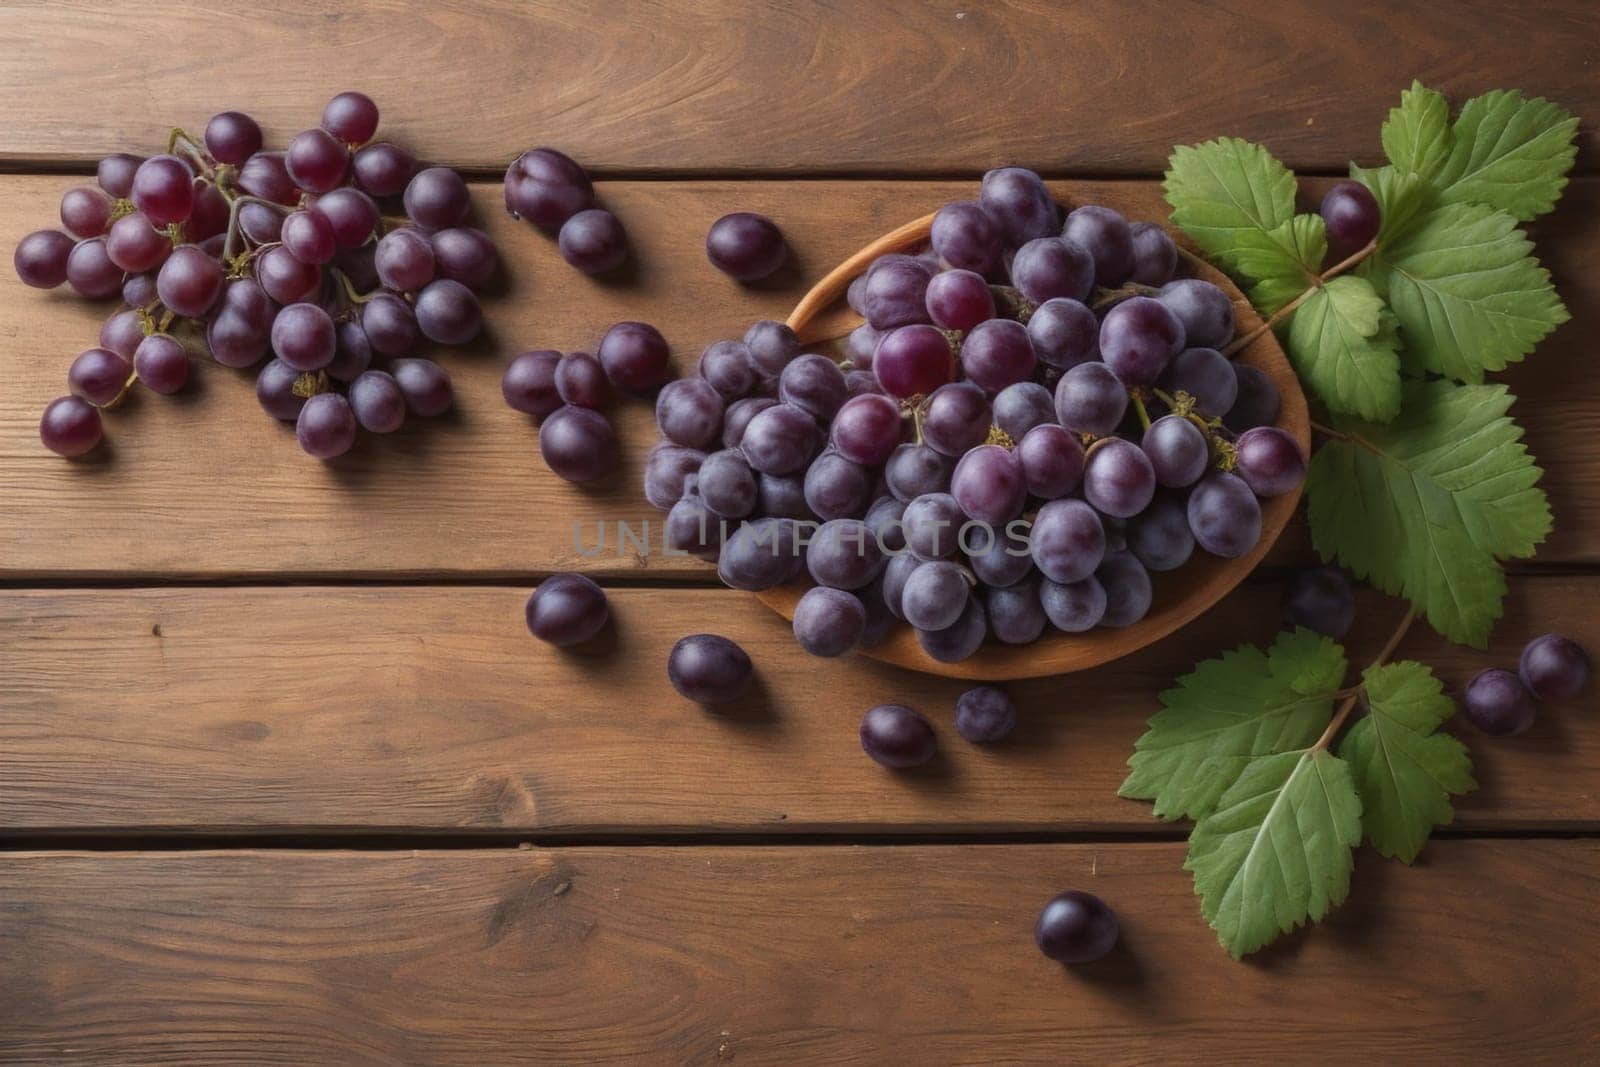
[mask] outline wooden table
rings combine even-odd
[[[1028,163],[1088,200],[1115,184],[1161,216],[1158,179],[1171,145],[1229,133],[1263,141],[1304,174],[1306,202],[1351,160],[1375,161],[1379,121],[1414,74],[1456,99],[1505,85],[1558,99],[1585,121],[1577,171],[1559,210],[1532,228],[1574,319],[1507,376],[1558,520],[1536,563],[1518,567],[1488,654],[1452,647],[1417,626],[1402,651],[1433,662],[1452,685],[1552,628],[1600,649],[1600,373],[1600,196],[1595,13],[1585,0],[1506,5],[1001,3],[568,3],[296,0],[264,5],[12,1],[0,10],[0,248],[54,220],[57,198],[109,150],[143,150],[227,107],[251,110],[281,145],[340,88],[364,88],[384,109],[383,134],[474,175],[479,211],[511,268],[482,343],[445,357],[460,395],[456,414],[320,465],[256,408],[248,376],[207,365],[183,397],[141,396],[109,417],[109,444],[89,462],[66,463],[40,448],[35,426],[107,309],[0,279],[0,1062],[140,1063],[577,1062],[899,1063],[1585,1060],[1600,1038],[1594,907],[1600,887],[1600,730],[1593,693],[1510,742],[1468,735],[1481,785],[1410,869],[1361,851],[1348,904],[1243,964],[1229,960],[1199,917],[1178,832],[1114,793],[1157,691],[1202,656],[1274,631],[1282,570],[1311,558],[1304,528],[1291,528],[1264,570],[1200,622],[1148,651],[1086,674],[1014,686],[1024,717],[1015,742],[985,751],[958,742],[947,724],[960,685],[850,659],[807,659],[775,616],[691,562],[577,555],[571,523],[646,519],[637,479],[652,433],[645,405],[620,408],[624,476],[594,492],[566,486],[541,466],[531,425],[499,402],[498,375],[525,347],[586,348],[623,317],[658,324],[686,370],[705,343],[786,311],[807,282],[870,236],[972,189],[991,164]],[[637,270],[621,282],[595,284],[562,265],[551,242],[500,212],[499,171],[523,148],[548,142],[588,164],[635,241]],[[752,717],[711,717],[675,696],[663,673],[671,642],[704,628],[736,636],[758,662],[768,710]],[[611,588],[617,638],[589,655],[555,656],[522,628],[523,598],[545,573],[589,570]],[[769,212],[787,230],[799,267],[778,284],[744,291],[709,269],[700,250],[707,223],[733,208]],[[1124,944],[1099,966],[1066,971],[1032,948],[1030,927],[1043,900],[1066,886],[1094,890],[1120,912]],[[863,709],[890,698],[922,707],[941,725],[945,758],[937,774],[894,776],[863,758],[854,733]],[[1379,645],[1400,607],[1376,595],[1363,602],[1353,656]]]

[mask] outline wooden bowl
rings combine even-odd
[[[1009,645],[988,641],[975,655],[960,663],[942,663],[924,653],[911,627],[901,623],[884,643],[862,653],[872,658],[926,673],[966,679],[1005,680],[1064,674],[1097,666],[1145,647],[1174,632],[1213,606],[1257,566],[1283,531],[1301,498],[1299,490],[1262,501],[1262,535],[1256,546],[1244,556],[1230,560],[1211,557],[1199,549],[1191,561],[1175,571],[1152,575],[1153,603],[1147,616],[1126,628],[1098,628],[1079,635],[1048,629],[1036,643]],[[912,251],[926,245],[934,216],[930,214],[884,235],[845,260],[801,299],[787,321],[805,346],[814,346],[841,338],[862,322],[843,300],[848,284],[883,253]],[[1291,434],[1309,456],[1310,426],[1305,398],[1297,378],[1271,330],[1265,331],[1234,357],[1267,372],[1280,392],[1281,406],[1278,425]],[[1238,334],[1249,333],[1262,321],[1229,278],[1193,254],[1183,253],[1181,273],[1213,282],[1234,300]],[[789,620],[809,583],[802,580],[756,594],[773,610]]]

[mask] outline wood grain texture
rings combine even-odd
[[[1173,144],[1229,133],[1267,143],[1294,167],[1343,171],[1348,160],[1377,151],[1377,125],[1414,76],[1460,101],[1487,88],[1516,87],[1560,101],[1585,119],[1582,167],[1593,167],[1593,122],[1600,110],[1591,52],[1598,24],[1587,0],[1554,0],[1536,5],[1332,3],[1165,4],[855,0],[831,3],[728,0],[612,3],[509,0],[296,0],[243,11],[171,0],[150,0],[133,19],[115,0],[24,0],[0,6],[0,93],[8,102],[0,163],[84,164],[105,153],[154,144],[175,124],[199,127],[216,110],[243,107],[280,140],[316,123],[323,100],[347,87],[368,91],[385,111],[384,133],[441,162],[499,169],[528,146],[553,143],[601,172],[977,173],[1001,162],[1078,173],[1160,173]],[[44,77],[62,91],[40,92]]]
[[[1142,652],[1089,672],[1011,685],[1022,723],[1009,742],[984,748],[963,743],[950,725],[957,696],[970,684],[904,671],[857,657],[821,661],[800,651],[787,625],[748,595],[720,590],[615,589],[612,631],[582,651],[563,653],[534,641],[522,625],[523,590],[475,588],[205,589],[11,592],[0,599],[0,832],[155,831],[179,833],[488,832],[570,833],[1063,831],[1172,832],[1144,804],[1116,797],[1129,754],[1162,690],[1201,659],[1241,643],[1269,641],[1277,624],[1278,584],[1249,583],[1194,625]],[[1495,742],[1463,726],[1481,789],[1458,802],[1458,827],[1477,829],[1600,829],[1600,735],[1595,687],[1572,704],[1546,707],[1529,735]],[[1528,637],[1553,629],[1600,648],[1600,578],[1519,578],[1488,654],[1449,646],[1418,625],[1399,651],[1434,666],[1454,692],[1486,664],[1512,664]],[[756,693],[721,715],[681,699],[665,679],[666,656],[678,637],[709,630],[740,641],[758,667]],[[939,736],[941,759],[915,774],[889,774],[861,754],[856,731],[866,708],[894,700],[927,713]],[[1353,664],[1368,663],[1400,615],[1397,603],[1369,596],[1349,645]]]
[[[108,417],[108,445],[85,461],[67,463],[37,442],[38,417],[47,401],[65,391],[65,372],[75,353],[92,345],[107,310],[60,291],[41,294],[0,270],[0,545],[0,576],[15,579],[145,576],[310,578],[533,575],[574,566],[607,574],[663,573],[711,581],[709,569],[693,561],[617,553],[614,522],[660,518],[639,497],[640,464],[655,435],[649,406],[632,400],[614,407],[624,457],[622,470],[609,484],[578,490],[543,469],[532,423],[503,405],[498,377],[512,354],[530,347],[589,348],[613,321],[633,317],[657,324],[673,344],[679,369],[690,370],[704,345],[764,316],[783,317],[815,279],[873,235],[974,189],[970,182],[696,182],[607,182],[601,196],[625,218],[636,250],[638,272],[616,283],[596,283],[565,266],[551,241],[498,210],[498,187],[477,187],[479,211],[513,269],[503,294],[486,300],[487,339],[442,357],[458,385],[458,410],[441,422],[420,422],[385,440],[366,435],[350,455],[325,466],[302,455],[290,429],[267,418],[256,405],[249,375],[205,363],[189,392],[173,399],[142,394]],[[1514,410],[1546,472],[1557,529],[1540,553],[1541,561],[1600,562],[1600,445],[1600,377],[1593,373],[1589,340],[1600,331],[1600,179],[1575,180],[1558,210],[1532,231],[1574,315],[1529,360],[1504,377],[1520,398]],[[798,265],[768,289],[742,289],[710,268],[702,253],[704,227],[733,205],[769,213],[785,226]],[[0,249],[54,218],[57,199],[74,179],[0,177]],[[1056,184],[1071,202],[1114,197],[1144,206],[1143,218],[1166,217],[1156,182]],[[607,551],[586,559],[573,548],[575,519],[591,545],[596,521],[605,520],[613,534]],[[1311,555],[1303,528],[1291,528],[1271,562],[1301,562]],[[1305,193],[1312,202],[1326,182],[1310,182]]]
[[[602,849],[389,853],[0,854],[0,1059],[80,1064],[411,1063],[1063,1064],[1355,1062],[1572,1064],[1600,1041],[1600,994],[1591,906],[1600,887],[1600,846],[1593,842],[1451,842],[1411,869],[1363,854],[1347,901],[1325,921],[1240,964],[1229,959],[1201,920],[1179,844],[969,847]],[[1117,909],[1124,933],[1113,954],[1089,967],[1061,968],[1035,950],[1030,930],[1042,902],[1068,885],[1093,891]]]

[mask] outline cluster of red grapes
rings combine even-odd
[[[768,589],[808,573],[815,585],[799,602],[794,622],[797,639],[812,654],[831,656],[882,640],[897,619],[913,625],[927,654],[944,662],[967,659],[991,636],[1005,643],[1031,643],[1050,626],[1068,632],[1131,624],[1146,615],[1152,600],[1151,574],[1181,567],[1197,549],[1230,559],[1251,551],[1262,534],[1259,499],[1292,491],[1305,476],[1305,457],[1295,439],[1275,426],[1279,397],[1267,375],[1222,354],[1234,335],[1233,304],[1222,290],[1203,280],[1176,277],[1179,256],[1166,231],[1098,206],[1078,207],[1064,218],[1036,173],[1009,167],[985,175],[978,200],[948,204],[935,217],[928,252],[880,256],[850,288],[849,302],[866,320],[849,338],[847,364],[804,351],[784,323],[758,322],[739,340],[717,341],[703,352],[696,376],[664,384],[655,401],[662,440],[650,454],[643,481],[647,500],[665,511],[669,545],[716,560],[722,580],[740,590]],[[661,386],[667,370],[663,341],[634,384],[636,392]],[[630,366],[644,351],[630,339]]]
[[[298,442],[311,456],[328,460],[350,450],[360,429],[386,434],[399,428],[408,413],[426,417],[444,413],[454,402],[450,377],[435,361],[410,356],[421,339],[457,346],[478,336],[483,318],[477,295],[499,267],[497,250],[486,233],[468,224],[472,206],[465,181],[448,167],[422,167],[406,148],[374,140],[379,110],[364,94],[345,91],[328,102],[319,127],[299,133],[282,152],[264,150],[262,128],[246,114],[226,111],[210,119],[200,139],[174,129],[165,153],[145,159],[120,153],[99,161],[96,185],[71,189],[61,199],[62,230],[39,230],[20,241],[13,260],[20,279],[42,289],[65,283],[90,300],[121,297],[124,307],[106,319],[97,347],[80,354],[68,372],[69,393],[47,406],[39,429],[44,445],[65,456],[84,455],[102,440],[102,414],[139,382],[159,393],[177,392],[188,381],[190,343],[227,367],[249,368],[272,356],[257,374],[256,393],[267,414],[295,424]]]

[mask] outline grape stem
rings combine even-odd
[[[1364,695],[1366,687],[1363,683],[1343,692],[1345,696],[1322,735],[1311,747],[1310,751],[1326,750],[1337,735],[1360,698]],[[1369,666],[1368,670],[1384,665],[1393,654],[1409,629],[1416,616],[1416,609],[1410,606],[1382,649]]]
[[[181,142],[185,154],[201,168],[207,177],[214,177],[215,169],[206,151],[193,137],[180,127],[173,127],[169,135],[167,153],[175,155]]]
[[[222,257],[225,262],[232,258],[238,236],[240,232],[239,215],[242,206],[253,203],[274,207],[271,203],[261,198],[247,195],[230,196],[225,192],[222,194],[230,200],[230,210],[226,237]]]
[[[1143,399],[1139,392],[1135,390],[1130,390],[1129,395],[1143,429],[1148,430],[1151,426],[1151,420]]]
[[[363,295],[357,293],[353,284],[345,273],[335,268],[329,267],[329,271],[338,281],[345,297],[351,304],[358,306],[369,302],[378,294],[374,292]]]
[[[1375,237],[1363,248],[1311,279],[1312,285],[1287,304],[1280,308],[1258,326],[1232,342],[1223,351],[1223,355],[1231,357],[1290,315],[1329,281],[1349,271],[1376,252],[1378,245]]]

